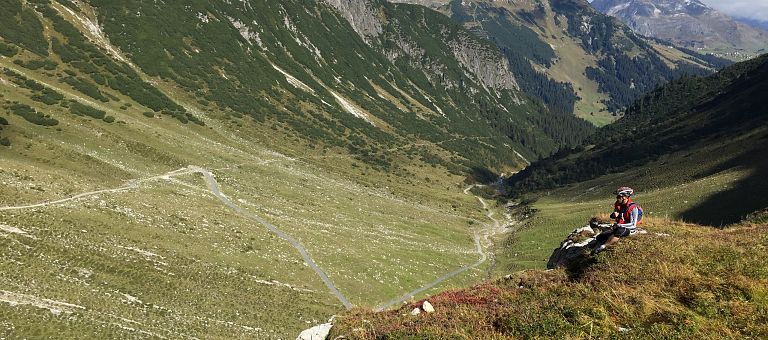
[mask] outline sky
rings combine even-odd
[[[732,16],[743,17],[765,21],[768,21],[768,0],[699,0],[706,4],[722,12]]]
[[[709,6],[729,15],[737,17],[744,17],[764,21],[768,21],[768,0],[699,0],[701,1]],[[591,2],[594,0],[589,0],[587,1]]]

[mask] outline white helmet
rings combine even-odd
[[[616,190],[615,194],[618,196],[630,197],[634,194],[634,190],[632,188],[626,187],[621,187]]]

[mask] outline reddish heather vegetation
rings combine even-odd
[[[421,338],[426,339],[582,338],[621,336],[635,338],[768,338],[768,265],[765,261],[768,248],[768,223],[759,219],[723,230],[671,221],[649,218],[645,225],[649,231],[670,234],[665,237],[651,234],[634,236],[623,240],[613,248],[592,258],[579,272],[533,270],[515,273],[506,278],[465,289],[443,292],[427,299],[436,308],[434,313],[409,314],[413,308],[420,307],[423,300],[381,313],[357,309],[337,319],[330,338],[381,339]]]

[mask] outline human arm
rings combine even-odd
[[[630,229],[634,229],[637,227],[637,223],[639,219],[639,211],[637,207],[635,206],[630,212],[630,219],[629,223],[620,224],[616,224],[617,227],[621,227]]]

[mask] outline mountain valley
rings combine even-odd
[[[586,0],[465,1],[297,0],[208,1],[0,0],[0,264],[0,338],[291,338],[313,325],[371,310],[394,310],[443,291],[486,283],[523,269],[542,268],[549,251],[571,228],[606,206],[604,194],[628,177],[638,184],[653,214],[713,226],[736,223],[768,202],[713,208],[719,201],[763,190],[764,159],[757,157],[765,148],[765,56],[737,64],[709,54],[637,35],[621,22],[594,10]],[[614,153],[634,151],[640,154],[630,168],[611,159]],[[692,188],[696,198],[683,204],[682,188]]]

